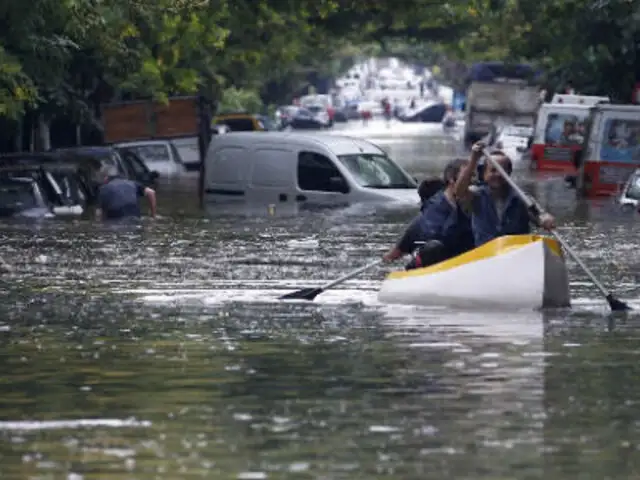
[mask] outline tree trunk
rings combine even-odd
[[[40,151],[47,151],[51,149],[50,123],[43,114],[38,114],[38,121],[37,125],[38,135],[37,149]]]
[[[17,121],[17,125],[16,132],[14,140],[14,148],[16,152],[23,152],[24,137],[23,139],[24,131],[24,127],[25,119],[22,115]]]
[[[29,152],[33,152],[35,151],[36,143],[36,130],[37,130],[35,122],[32,121],[30,124],[29,148]]]

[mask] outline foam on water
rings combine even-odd
[[[219,289],[195,291],[191,290],[179,291],[143,290],[123,291],[123,293],[136,293],[141,301],[153,304],[182,303],[199,303],[205,305],[219,305],[229,303],[290,303],[311,304],[309,300],[283,300],[279,297],[305,287],[301,286],[298,288],[294,287],[290,289]],[[357,303],[369,306],[381,305],[377,299],[377,290],[345,289],[330,289],[316,297],[313,303],[330,305],[349,304]]]
[[[313,301],[292,299],[282,300],[281,296],[300,289],[321,286],[320,282],[288,281],[267,280],[261,281],[245,281],[238,280],[221,282],[218,288],[175,288],[141,289],[121,289],[117,293],[135,295],[142,302],[153,304],[197,303],[205,305],[221,305],[229,303],[292,303],[325,305],[358,304],[370,307],[380,307],[391,321],[393,318],[412,319],[428,313],[428,322],[437,325],[462,325],[473,324],[486,325],[489,317],[493,319],[491,323],[498,325],[504,331],[521,331],[523,325],[530,325],[532,318],[539,318],[540,312],[525,310],[514,311],[495,308],[484,308],[479,310],[457,309],[436,305],[427,307],[423,306],[402,305],[381,303],[378,298],[379,281],[367,280],[353,280],[345,283],[349,288],[333,288],[321,293]],[[572,298],[572,312],[578,312],[603,314],[608,312],[609,308],[605,298],[599,295]],[[640,297],[622,299],[635,310],[640,310]]]
[[[47,430],[70,429],[87,428],[106,427],[110,428],[145,427],[150,427],[152,422],[146,421],[141,421],[134,419],[75,419],[77,420],[27,421],[0,421],[0,431],[34,431]]]

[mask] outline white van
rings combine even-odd
[[[415,205],[419,203],[416,181],[377,146],[365,140],[336,135],[292,132],[234,132],[213,138],[206,157],[203,182],[205,202],[251,202],[269,204],[306,204],[324,206],[337,206],[363,202],[401,202]]]
[[[593,96],[587,95],[565,94],[554,94],[551,103],[556,104],[561,103],[559,104],[582,105],[593,106],[600,103],[610,103],[610,98],[607,96]]]

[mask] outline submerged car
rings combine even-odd
[[[95,192],[103,179],[99,178],[98,173],[101,168],[105,166],[115,167],[121,176],[128,179],[136,181],[148,187],[157,188],[158,172],[150,170],[141,158],[135,153],[126,149],[120,150],[110,146],[90,146],[88,147],[79,147],[55,150],[51,152],[64,162],[77,164],[80,169],[87,170],[89,175],[92,179],[92,190]]]
[[[637,209],[640,204],[640,169],[636,169],[631,175],[625,184],[619,197],[618,202],[623,209],[628,210]]]
[[[218,115],[213,119],[212,126],[224,125],[232,132],[259,131],[273,131],[277,130],[273,121],[265,115],[242,112],[236,112],[234,113],[226,113]]]
[[[447,108],[445,104],[441,103],[432,103],[420,108],[416,110],[406,110],[399,114],[399,119],[404,122],[414,122],[437,123],[442,122],[447,112]]]
[[[0,217],[45,218],[54,216],[37,181],[28,177],[0,177]]]
[[[180,175],[186,171],[185,166],[182,164],[178,150],[172,142],[165,140],[145,140],[147,141],[124,142],[115,145],[121,155],[129,151],[135,154],[138,158],[142,159],[148,171],[156,171],[164,177],[172,177]],[[135,164],[137,160],[129,160]]]
[[[321,129],[330,127],[332,124],[328,114],[320,106],[312,110],[308,108],[298,108],[288,124],[295,129]]]
[[[55,216],[66,215],[78,215],[82,213],[92,197],[90,174],[74,164],[66,164],[54,156],[43,154],[15,154],[11,155],[0,156],[0,179],[9,181],[16,178],[29,179],[37,184],[38,189],[41,193],[46,205]]]
[[[286,105],[278,108],[275,113],[276,120],[278,129],[283,129],[289,127],[295,115],[299,108],[294,105]]]

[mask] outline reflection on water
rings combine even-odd
[[[379,305],[376,289],[386,270],[382,266],[319,296],[314,303],[277,301],[280,293],[334,279],[385,251],[414,211],[362,207],[320,212],[307,211],[270,216],[267,211],[198,213],[188,186],[160,189],[162,219],[113,229],[83,221],[0,225],[0,254],[14,269],[0,277],[0,366],[0,459],[2,478],[136,479],[167,478],[343,478],[347,479],[504,478],[631,478],[638,469],[637,384],[636,360],[640,339],[639,316],[611,317],[584,274],[570,262],[574,311],[493,313],[455,312],[439,309]],[[636,226],[631,216],[618,215],[610,205],[591,207],[576,216],[576,204],[565,191],[527,182],[558,215],[568,239],[598,275],[638,308]],[[413,140],[415,150],[431,145]]]

